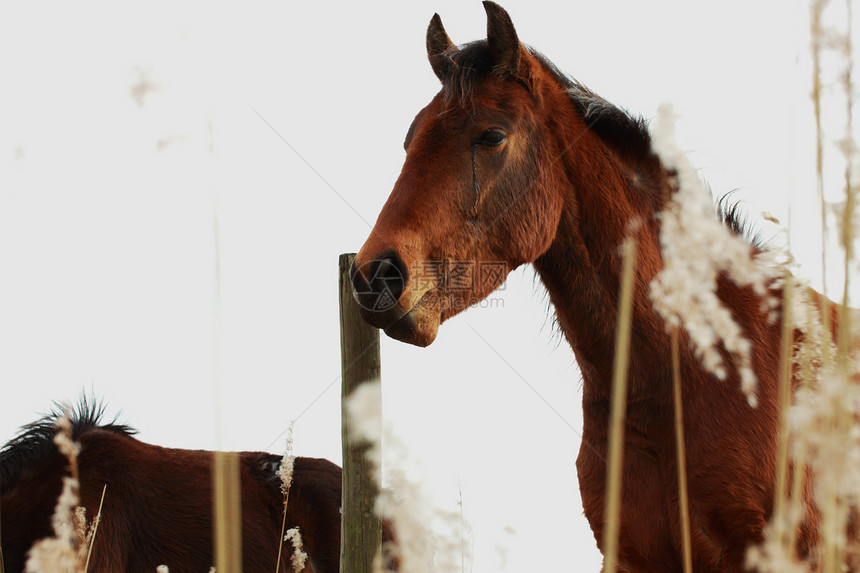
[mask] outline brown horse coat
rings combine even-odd
[[[583,377],[583,443],[576,463],[583,506],[599,546],[603,540],[608,425],[623,241],[632,235],[638,248],[632,315],[620,523],[619,558],[623,570],[667,572],[682,569],[670,336],[649,297],[649,285],[662,267],[659,217],[673,191],[674,176],[653,152],[646,123],[616,107],[558,71],[546,58],[520,43],[508,13],[492,2],[483,2],[488,16],[487,39],[456,47],[435,14],[427,31],[427,57],[443,88],[415,118],[405,138],[406,158],[400,175],[369,236],[356,257],[351,277],[363,317],[395,339],[422,346],[432,343],[442,322],[480,301],[501,285],[510,270],[531,262],[549,293],[559,326],[573,350]],[[761,542],[774,505],[781,324],[768,319],[760,295],[721,276],[715,292],[752,344],[751,366],[759,382],[757,408],[750,408],[735,368],[721,381],[705,370],[682,329],[680,362],[694,567],[696,571],[742,571],[746,547]],[[818,518],[807,488],[808,520],[798,536],[801,554],[815,544]],[[781,300],[779,287],[770,293]]]
[[[74,439],[79,442],[80,505],[86,508],[89,521],[97,514],[103,486],[108,485],[89,567],[90,572],[152,573],[162,564],[177,572],[206,572],[213,565],[212,484],[213,451],[164,448],[134,439],[134,430],[124,425],[101,422],[102,409],[84,404],[72,419]],[[6,573],[23,572],[28,550],[37,540],[52,535],[50,521],[69,463],[52,442],[57,413],[25,427],[0,453],[0,536]],[[340,540],[341,468],[325,459],[297,457],[288,505],[286,529],[299,527],[308,561],[306,573],[337,573],[339,569]],[[240,452],[243,566],[245,572],[271,572],[275,569],[283,516],[283,497],[277,472],[281,457],[261,452]],[[291,572],[290,557],[293,551],[291,543],[285,541],[278,571]]]

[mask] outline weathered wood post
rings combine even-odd
[[[374,557],[381,546],[381,522],[373,513],[373,507],[378,491],[365,455],[368,445],[351,443],[348,415],[344,406],[347,398],[356,387],[364,382],[380,380],[380,346],[378,329],[367,324],[359,315],[358,304],[353,297],[349,269],[356,254],[340,254],[339,262],[341,357],[342,373],[342,427],[343,473],[340,573],[371,573]]]

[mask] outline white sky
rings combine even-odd
[[[457,44],[485,37],[485,15],[479,2],[414,2],[250,2],[228,8],[204,3],[154,2],[131,9],[112,3],[4,3],[0,9],[0,432],[2,442],[58,400],[75,400],[82,389],[94,392],[150,443],[185,448],[283,451],[283,432],[295,418],[295,452],[340,461],[337,261],[339,253],[359,250],[397,176],[403,159],[402,140],[413,117],[439,89],[424,52],[424,29],[436,11]],[[385,414],[425,470],[425,483],[439,508],[455,511],[461,498],[475,556],[465,571],[598,571],[601,561],[580,505],[574,462],[581,441],[580,378],[568,346],[553,333],[545,295],[530,268],[514,272],[488,308],[471,310],[441,327],[437,341],[426,350],[383,339]],[[787,221],[791,205],[791,241],[813,275],[817,269],[817,202],[813,177],[807,7],[804,2],[572,2],[509,0],[505,3],[522,40],[543,52],[562,69],[622,108],[652,118],[660,102],[672,102],[680,115],[679,138],[717,194],[734,189],[755,221],[762,208]],[[214,207],[217,201],[222,275],[220,389],[215,384]],[[149,86],[138,106],[131,87]]]

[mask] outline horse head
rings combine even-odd
[[[432,343],[442,322],[484,299],[503,283],[509,271],[540,256],[552,244],[562,212],[562,201],[553,182],[564,175],[562,165],[551,160],[561,152],[552,142],[538,136],[547,129],[547,99],[565,96],[544,65],[519,40],[508,13],[490,1],[484,2],[488,20],[486,39],[458,47],[450,40],[437,13],[431,20],[426,39],[429,62],[443,87],[427,106],[417,114],[405,137],[406,157],[402,171],[369,236],[355,259],[351,275],[355,294],[364,319],[396,339],[421,346]],[[552,122],[571,123],[572,118],[553,118]]]

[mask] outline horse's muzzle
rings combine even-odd
[[[408,295],[409,271],[402,259],[396,252],[390,251],[371,261],[357,265],[354,261],[350,271],[354,297],[358,304],[361,317],[371,325],[381,329],[390,337],[401,341],[420,346],[427,346],[434,340],[439,322],[439,311],[436,304],[428,304],[427,297],[423,297],[413,306]]]

